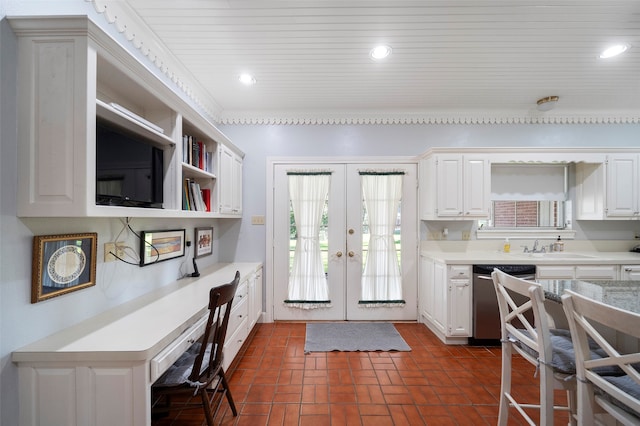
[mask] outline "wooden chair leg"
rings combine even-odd
[[[224,372],[221,372],[221,377],[222,385],[233,414],[235,416],[237,416],[237,410],[226,378]]]
[[[201,398],[207,424],[209,426],[214,426],[213,416],[212,413],[208,393],[206,388],[200,388],[199,393]]]

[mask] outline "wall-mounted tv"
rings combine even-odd
[[[98,121],[96,127],[96,205],[102,205],[155,208],[162,208],[163,198],[163,151],[139,136],[106,122]]]

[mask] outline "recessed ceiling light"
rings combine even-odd
[[[599,58],[604,59],[610,58],[619,55],[623,53],[630,48],[630,45],[626,44],[617,44],[619,45],[614,45],[608,48],[602,52],[599,56]]]
[[[377,60],[383,59],[387,57],[391,54],[392,50],[390,46],[382,45],[378,46],[377,46],[370,51],[370,55],[372,59]]]
[[[239,81],[243,84],[247,86],[255,85],[256,81],[256,80],[254,76],[250,74],[244,73],[239,76]]]

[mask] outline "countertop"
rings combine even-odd
[[[585,264],[590,265],[605,265],[609,264],[620,265],[640,265],[640,253],[630,252],[571,251],[544,253],[530,253],[514,252],[506,253],[495,250],[480,250],[450,251],[442,250],[424,249],[420,251],[422,256],[450,264],[526,264],[541,265],[552,264],[564,265],[568,264],[575,265]]]
[[[577,293],[595,300],[618,308],[627,310],[636,313],[640,313],[640,281],[610,280],[535,280],[543,286],[545,294],[545,298],[556,302],[561,303],[561,297],[565,290],[571,290]]]

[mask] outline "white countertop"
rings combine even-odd
[[[640,265],[640,253],[624,252],[580,251],[569,251],[540,254],[521,253],[522,251],[506,253],[496,250],[467,250],[463,251],[453,250],[449,251],[445,250],[423,249],[420,255],[425,257],[451,264],[516,264],[551,265],[555,264],[562,265],[570,264],[575,265],[585,264],[590,265],[605,265],[609,264]]]
[[[203,270],[199,278],[185,278],[105,312],[83,322],[28,345],[13,352],[12,361],[17,362],[60,361],[146,361],[153,357],[199,319],[207,310],[210,288],[229,283],[233,278],[237,269],[243,281],[260,268],[260,263],[231,263],[229,264],[218,264]]]

